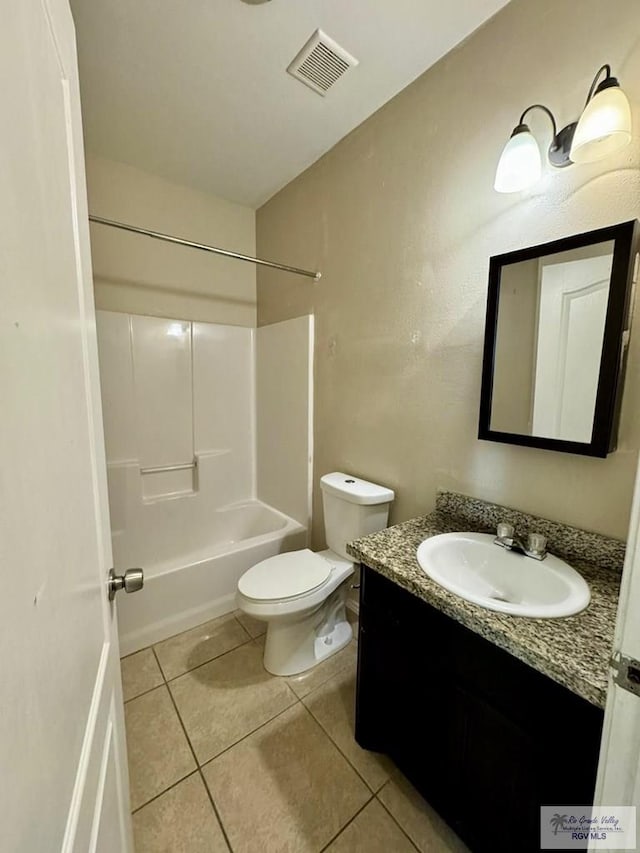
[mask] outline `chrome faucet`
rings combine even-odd
[[[514,535],[514,527],[510,524],[502,522],[497,525],[497,534],[494,543],[508,550],[517,552],[537,560],[544,560],[547,555],[546,544],[547,546],[547,540],[545,536],[539,533],[529,532],[526,538],[526,544],[519,538]]]

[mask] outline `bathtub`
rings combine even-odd
[[[235,595],[238,579],[252,565],[276,554],[306,547],[308,539],[307,528],[260,501],[247,501],[219,509],[212,513],[207,526],[209,543],[195,542],[196,537],[184,536],[190,542],[179,543],[180,537],[174,527],[172,553],[179,551],[181,556],[162,561],[154,557],[158,552],[156,537],[147,539],[148,548],[134,549],[145,574],[144,588],[135,595],[120,594],[117,599],[117,608],[121,655],[129,654],[213,618],[235,610]],[[130,551],[116,536],[114,540],[114,553]]]

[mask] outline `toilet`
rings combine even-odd
[[[282,677],[304,672],[337,652],[349,643],[353,634],[345,609],[349,578],[353,575],[355,565],[345,550],[348,542],[387,527],[389,507],[395,496],[392,490],[340,472],[325,474],[320,481],[322,494],[327,551],[315,552],[306,549],[280,554],[260,562],[243,574],[238,583],[237,604],[240,610],[257,619],[267,622],[264,665],[268,672]]]

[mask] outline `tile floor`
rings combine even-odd
[[[264,625],[238,612],[212,621],[122,659],[122,671],[136,853],[214,853],[231,850],[235,853],[400,853],[461,853],[465,847],[386,758],[360,749],[353,737],[356,642],[301,677],[279,678],[268,675],[262,665]]]

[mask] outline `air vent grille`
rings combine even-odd
[[[357,60],[321,30],[317,30],[306,43],[287,69],[289,73],[319,94],[324,95],[349,69],[354,67],[358,64]]]

